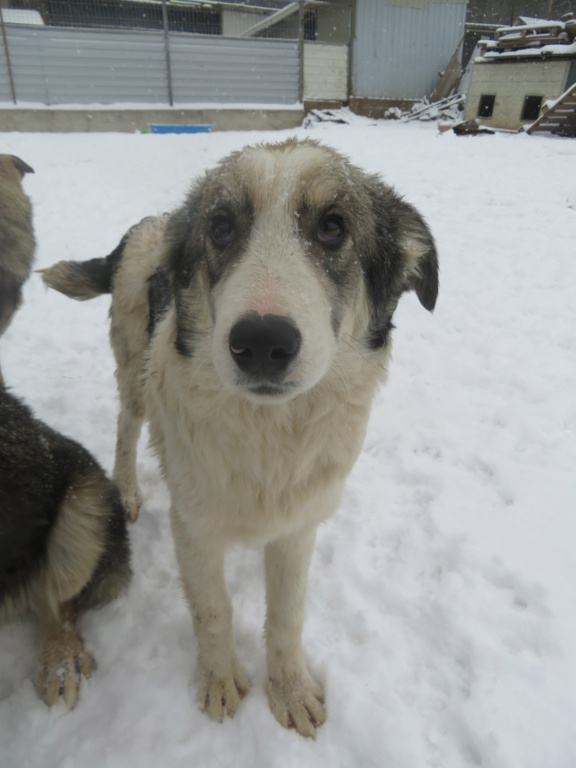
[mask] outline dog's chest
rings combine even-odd
[[[193,399],[179,405],[178,429],[170,433],[165,429],[165,468],[173,500],[185,515],[191,515],[197,525],[203,525],[233,540],[264,541],[320,521],[334,513],[345,481],[361,449],[369,409],[326,399],[313,406],[255,406],[233,399],[218,412],[206,417],[195,411]]]

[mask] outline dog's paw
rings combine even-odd
[[[222,722],[225,716],[233,717],[237,710],[241,700],[246,696],[250,686],[249,679],[238,663],[234,663],[228,675],[219,675],[211,670],[202,670],[199,675],[197,699],[201,709],[213,719]]]
[[[52,706],[56,704],[61,695],[67,707],[71,710],[76,704],[78,699],[81,677],[89,678],[97,666],[93,656],[87,652],[79,635],[74,632],[67,632],[60,641],[54,640],[46,644],[41,654],[39,668],[36,683],[39,694],[48,706]]]
[[[300,735],[314,739],[316,738],[316,729],[326,721],[326,713],[324,705],[324,694],[321,686],[312,679],[310,675],[302,676],[298,674],[284,674],[278,677],[270,678],[268,684],[268,697],[270,709],[281,725],[287,728],[294,728]]]
[[[142,506],[143,500],[138,488],[125,493],[121,492],[122,501],[128,521],[134,523],[138,519],[140,507]]]

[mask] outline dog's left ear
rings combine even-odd
[[[390,187],[373,177],[369,191],[375,223],[374,241],[371,250],[378,252],[380,278],[388,284],[382,287],[382,294],[398,298],[405,291],[414,290],[421,304],[430,312],[435,308],[438,292],[438,260],[435,242],[428,226],[419,212]]]
[[[22,178],[26,173],[34,173],[33,168],[20,158],[18,156],[12,155],[12,161],[14,166],[19,172]]]
[[[439,289],[438,270],[438,260],[435,242],[428,226],[423,218],[415,208],[409,204],[399,199],[398,207],[401,213],[400,218],[399,243],[402,256],[406,282],[406,290],[414,290],[422,306],[431,312],[435,307]]]

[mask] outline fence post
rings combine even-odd
[[[10,57],[4,20],[2,9],[0,7],[0,23],[4,47],[9,80],[12,99],[15,105],[17,102]]]
[[[298,16],[299,22],[299,102],[304,103],[304,0],[299,0]]]
[[[162,14],[164,34],[164,42],[166,66],[167,82],[169,105],[173,107],[173,96],[172,77],[170,53],[168,20],[166,0],[162,0]]]

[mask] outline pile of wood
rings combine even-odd
[[[525,132],[529,133],[545,131],[564,136],[576,137],[576,82],[570,87],[559,98],[552,102],[547,103],[543,106],[541,116],[531,125],[525,128]]]
[[[510,53],[527,49],[540,49],[550,45],[567,47],[566,53],[570,53],[576,38],[576,18],[573,18],[573,14],[568,14],[564,21],[556,21],[521,18],[519,25],[499,28],[495,31],[493,40],[479,41],[481,55],[497,55],[505,52]]]

